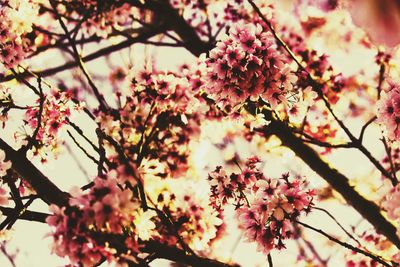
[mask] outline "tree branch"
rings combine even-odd
[[[202,53],[206,52],[212,49],[213,45],[205,42],[200,39],[196,32],[194,28],[191,27],[183,17],[179,15],[178,11],[171,6],[168,1],[160,0],[150,0],[152,1],[147,1],[145,6],[156,13],[161,15],[166,21],[168,27],[174,31],[182,40],[185,48],[193,54],[193,55],[198,56]]]
[[[82,57],[82,62],[88,62],[93,60],[110,54],[114,52],[119,51],[128,47],[135,43],[139,43],[145,41],[150,38],[154,36],[163,32],[164,28],[160,27],[156,29],[143,29],[137,37],[133,37],[132,39],[126,40],[118,44],[109,46],[101,49],[93,53],[86,56]],[[70,61],[62,65],[41,71],[32,71],[41,77],[47,77],[58,73],[78,66],[78,62],[74,61]],[[0,77],[0,83],[9,81],[17,77],[16,75],[8,75],[4,77]],[[32,75],[29,71],[25,71],[17,75],[20,78],[26,78]]]
[[[30,184],[37,193],[40,198],[48,204],[56,204],[59,206],[63,206],[67,205],[68,201],[68,194],[62,191],[51,181],[38,169],[27,159],[23,151],[17,151],[7,144],[4,140],[0,138],[0,149],[4,150],[7,160],[10,160],[12,163],[12,169],[16,172],[26,181]]]
[[[214,260],[193,255],[187,255],[183,250],[179,249],[153,241],[147,241],[142,251],[148,253],[156,253],[157,258],[160,258],[182,263],[190,266],[197,267],[205,267],[203,266],[212,267],[224,267],[239,266],[237,265],[231,265],[227,264]]]
[[[354,189],[349,183],[348,178],[330,166],[324,161],[319,156],[314,150],[293,134],[288,126],[283,122],[275,118],[269,110],[264,110],[264,116],[272,122],[265,128],[264,135],[268,136],[272,134],[276,135],[282,142],[286,146],[292,150],[300,158],[313,170],[332,186],[336,191],[340,193],[347,202],[349,204],[355,208],[362,216],[374,226],[378,232],[384,235],[394,244],[400,249],[400,241],[396,233],[396,227],[386,220],[380,212],[379,207],[374,203],[366,199],[357,192]]]
[[[381,257],[377,256],[353,246],[345,242],[343,242],[321,230],[302,222],[298,221],[296,221],[296,222],[304,227],[312,230],[326,237],[330,240],[344,247],[357,253],[362,254],[372,259],[376,262],[378,262],[384,266],[390,267],[393,266],[384,261]]]
[[[18,217],[18,219],[26,220],[31,221],[39,222],[44,223],[46,222],[46,218],[51,215],[50,214],[39,212],[34,211],[26,210],[23,214]],[[4,215],[9,216],[13,216],[16,212],[16,210],[12,208],[5,207],[1,207],[0,205],[0,210]]]

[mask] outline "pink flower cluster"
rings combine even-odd
[[[286,102],[286,97],[288,93],[293,91],[296,82],[298,78],[291,70],[285,57],[277,50],[274,39],[271,33],[265,32],[261,25],[245,24],[237,24],[230,29],[229,34],[224,40],[217,43],[217,47],[210,51],[209,57],[205,60],[206,68],[205,83],[207,92],[212,95],[217,102],[224,107],[227,112],[236,109],[248,99],[255,101],[261,97],[273,107]]]
[[[292,181],[289,180],[289,174],[283,174],[281,178],[266,178],[256,165],[261,161],[256,157],[252,157],[246,162],[246,166],[240,174],[233,173],[228,176],[222,168],[218,167],[209,177],[211,188],[211,205],[220,210],[223,205],[230,202],[235,205],[240,227],[244,230],[247,240],[251,242],[256,242],[260,251],[267,254],[274,248],[281,249],[285,247],[283,241],[291,237],[294,231],[292,223],[303,213],[308,213],[313,203],[314,191],[305,189],[306,182],[298,177]]]
[[[78,24],[83,15],[86,18],[80,27],[84,33],[90,36],[94,35],[105,38],[114,31],[112,30],[115,29],[121,30],[123,26],[131,24],[130,16],[132,16],[132,6],[124,1],[120,0],[112,1],[85,0],[66,0],[58,3],[57,9],[62,15],[73,19],[73,24]]]
[[[54,253],[61,257],[68,256],[74,266],[94,266],[104,259],[110,262],[115,261],[122,262],[124,257],[134,261],[138,251],[138,242],[139,238],[149,238],[155,225],[151,220],[154,214],[141,212],[139,202],[134,199],[131,191],[127,189],[123,190],[114,179],[109,179],[96,178],[93,186],[88,193],[84,193],[78,189],[73,190],[71,199],[68,207],[59,208],[58,206],[52,205],[50,210],[55,214],[47,219],[47,223],[52,227],[51,235],[54,241],[52,249]],[[108,239],[101,236],[109,236],[120,237],[117,247]]]
[[[160,96],[154,89],[153,85],[145,86],[134,81],[133,94],[127,97],[120,97],[122,105],[118,112],[100,113],[97,116],[97,121],[104,132],[118,141],[125,150],[126,155],[133,159],[141,158],[146,162],[153,159],[160,162],[163,167],[157,175],[164,177],[171,176],[178,177],[186,172],[189,166],[188,158],[190,153],[189,146],[189,142],[198,136],[200,132],[200,116],[193,110],[193,114],[190,113],[195,106],[196,100],[192,98],[189,103],[184,97],[179,97],[176,91],[171,95],[164,99],[158,100]],[[184,94],[189,94],[188,89]],[[176,106],[172,106],[175,100]]]
[[[24,58],[27,51],[29,51],[30,41],[26,36],[26,34],[32,31],[32,27],[33,21],[38,12],[38,5],[33,1],[26,0],[16,1],[4,1],[0,1],[0,17],[2,18],[0,22],[0,62],[7,68],[11,68],[19,64]]]
[[[381,160],[382,164],[388,172],[392,172],[392,166],[393,168],[396,173],[399,169],[400,171],[400,148],[398,147],[393,147],[390,152],[391,153],[387,155]]]
[[[219,235],[224,231],[224,225],[221,219],[221,213],[216,211],[206,203],[202,203],[199,197],[186,189],[185,191],[181,191],[180,184],[177,183],[178,187],[171,187],[160,192],[157,198],[157,204],[160,209],[171,216],[176,223],[178,234],[186,244],[195,250],[204,250],[220,237]],[[163,226],[160,230],[161,241],[173,246],[177,245],[179,241],[177,235],[171,231],[168,227]],[[176,194],[170,192],[176,192]]]
[[[398,228],[397,234],[400,238],[400,205],[399,207],[400,199],[400,184],[398,184],[398,185],[391,189],[391,190],[386,196],[382,204],[382,206],[387,212],[389,218],[397,222]]]
[[[396,263],[392,266],[399,266],[397,264],[400,264],[400,253],[396,247],[388,240],[377,233],[373,230],[368,230],[363,232],[360,236],[360,240],[363,246],[358,246],[362,249],[366,248],[370,251],[376,254],[380,255],[384,254],[387,259],[391,259],[392,263]],[[365,256],[350,250],[348,250],[345,256],[346,260],[346,267],[377,267],[382,265],[372,259],[365,257]]]
[[[94,185],[88,194],[83,194],[79,189],[72,192],[73,197],[68,204],[77,207],[83,211],[84,220],[88,225],[92,225],[97,229],[103,231],[115,233],[122,233],[122,226],[128,224],[132,221],[131,213],[137,209],[138,205],[132,201],[132,192],[128,190],[121,190],[118,185],[115,179],[104,179],[96,178],[94,181]]]
[[[186,77],[180,77],[173,73],[168,73],[158,72],[147,68],[138,72],[132,72],[130,75],[133,90],[135,94],[138,94],[142,102],[153,103],[157,103],[158,108],[162,111],[169,110],[175,113],[191,113],[196,110],[198,103],[194,90],[192,90],[192,85]]]
[[[8,200],[8,193],[4,188],[0,187],[0,204],[1,206],[6,205],[7,205],[9,201]],[[1,216],[1,211],[0,214]]]
[[[243,0],[228,1],[224,2],[218,1],[214,1],[178,0],[169,0],[172,7],[179,10],[188,24],[196,30],[200,37],[211,38],[221,29],[226,26],[229,26],[241,20],[249,20],[249,9],[244,7]]]
[[[297,0],[295,5],[298,6],[303,7],[310,6],[314,6],[320,9],[325,12],[327,12],[332,11],[341,6],[341,0]]]
[[[101,13],[102,15],[97,14],[85,21],[82,26],[86,31],[89,35],[96,35],[100,37],[106,38],[111,33],[114,28],[118,29],[119,28],[127,23],[130,15],[131,15],[131,6],[127,3],[121,5],[121,4],[114,6],[108,10],[104,11],[100,9],[98,13]],[[90,3],[89,7],[94,6],[98,6],[97,3],[99,1],[87,1],[94,3]]]
[[[377,111],[378,122],[385,127],[387,136],[391,141],[396,141],[400,139],[400,126],[399,128],[400,120],[400,86],[394,83],[390,83],[388,88],[383,93],[380,99],[377,104],[378,113]]]
[[[58,144],[58,135],[63,125],[67,124],[67,120],[71,115],[73,110],[80,110],[81,106],[72,102],[70,94],[67,92],[52,91],[50,95],[44,95],[45,99],[43,105],[43,110],[40,114],[40,99],[37,100],[37,106],[30,107],[25,114],[25,119],[27,123],[34,132],[37,127],[39,122],[39,115],[41,114],[40,122],[41,124],[35,140],[38,144],[37,148],[44,147],[56,148]]]

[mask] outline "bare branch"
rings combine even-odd
[[[366,251],[362,250],[347,243],[339,240],[320,229],[318,229],[305,223],[299,221],[295,221],[304,227],[312,230],[326,237],[330,240],[344,247],[357,253],[362,254],[372,259],[377,262],[381,263],[383,266],[392,267],[392,265],[391,265],[385,261],[380,257],[372,254]]]

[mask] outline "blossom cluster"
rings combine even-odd
[[[249,12],[250,9],[246,9],[243,0],[228,1],[224,2],[185,0],[169,0],[172,7],[182,12],[182,15],[186,22],[194,28],[200,37],[209,38],[217,33],[218,33],[217,29],[230,25],[237,22],[250,19]]]
[[[177,177],[188,169],[188,161],[189,153],[188,149],[191,133],[194,137],[199,130],[198,119],[189,117],[186,126],[182,121],[181,115],[175,115],[170,112],[163,112],[159,114],[156,110],[151,112],[149,107],[133,104],[137,103],[134,99],[130,99],[131,101],[120,110],[117,116],[102,114],[99,118],[100,126],[103,131],[120,143],[130,158],[135,159],[139,158],[144,162],[152,162],[157,159],[158,163],[154,170],[161,170],[156,174],[163,177],[170,176]]]
[[[90,35],[96,35],[100,37],[106,38],[110,34],[111,34],[113,29],[119,29],[128,22],[129,15],[131,15],[131,6],[127,3],[120,5],[116,5],[112,7],[108,10],[99,10],[97,15],[95,15],[83,23],[83,29]],[[93,6],[97,6],[97,1],[86,1],[88,2],[92,2],[94,3],[89,3],[89,7],[95,5]]]
[[[94,185],[89,192],[85,193],[78,189],[74,189],[71,193],[72,197],[69,202],[69,206],[60,208],[54,205],[51,206],[51,210],[54,214],[47,219],[47,223],[52,227],[51,235],[54,241],[52,249],[54,253],[61,257],[68,256],[72,264],[78,266],[92,266],[99,263],[103,259],[110,261],[123,261],[123,256],[135,261],[138,251],[138,239],[147,240],[151,237],[153,229],[155,225],[152,219],[155,215],[155,211],[148,211],[144,212],[140,208],[140,203],[133,196],[132,192],[127,189],[121,189],[116,180],[108,177],[104,179],[99,177],[94,180]],[[123,248],[114,246],[100,237],[103,235],[108,235],[121,238],[124,245]]]
[[[190,78],[177,76],[175,73],[166,73],[155,71],[150,68],[146,68],[136,72],[133,69],[128,76],[131,82],[131,86],[134,93],[138,95],[142,102],[149,103],[156,103],[160,111],[172,110],[175,113],[191,113],[195,111],[199,101],[196,98],[195,84],[190,82]]]
[[[16,1],[12,0],[7,1],[0,1],[0,16],[2,19],[0,22],[0,62],[7,68],[11,68],[19,64],[24,59],[26,52],[29,52],[30,42],[26,35],[31,32],[33,23],[38,14],[39,8],[37,1],[23,0]]]
[[[4,188],[0,187],[0,204],[1,206],[6,205],[7,205],[9,201],[8,200],[8,194],[6,190]],[[0,214],[1,216],[1,211]]]
[[[364,244],[358,244],[359,248],[366,249],[387,259],[391,259],[395,267],[400,263],[400,253],[398,250],[390,241],[378,234],[373,230],[368,230],[363,232],[360,236],[360,241]],[[380,264],[372,259],[366,257],[358,253],[348,250],[345,256],[346,260],[346,267],[360,267],[369,266],[374,267],[380,266]]]
[[[111,171],[101,178],[96,176],[93,186],[86,193],[76,187],[70,191],[71,196],[68,207],[59,207],[51,204],[50,210],[54,214],[47,219],[47,223],[52,227],[52,231],[49,235],[53,240],[52,251],[62,257],[68,256],[73,266],[93,266],[104,260],[121,264],[128,261],[137,262],[141,259],[140,252],[144,241],[151,240],[183,249],[182,244],[187,244],[192,250],[205,251],[218,236],[223,229],[219,213],[207,205],[203,205],[195,195],[185,190],[179,190],[182,186],[181,182],[174,179],[161,179],[155,176],[145,177],[144,180],[150,180],[146,189],[150,189],[148,199],[156,199],[154,208],[150,208],[146,211],[130,189],[119,183],[118,171]]]
[[[107,1],[87,0],[83,1],[71,0],[58,3],[57,10],[63,15],[74,19],[73,24],[78,24],[82,16],[87,17],[80,26],[81,30],[86,34],[90,36],[94,35],[105,38],[111,34],[114,29],[121,29],[126,24],[130,25],[132,23],[128,23],[130,20],[129,16],[132,15],[132,6],[125,2],[120,0],[114,1]]]
[[[129,92],[128,96],[117,95],[118,100],[121,104],[120,108],[111,112],[98,112],[97,121],[102,131],[115,140],[125,149],[126,155],[133,159],[139,159],[139,164],[143,161],[148,162],[158,161],[161,166],[159,175],[165,177],[170,175],[176,177],[188,170],[189,142],[199,135],[201,115],[196,111],[199,101],[197,97],[198,93],[194,88],[196,82],[189,77],[189,71],[181,77],[171,73],[163,73],[146,69],[137,72],[132,69],[127,77]]]
[[[346,78],[341,73],[337,73],[332,65],[330,64],[328,55],[317,50],[309,47],[307,43],[307,39],[293,30],[287,29],[284,33],[284,39],[286,44],[288,45],[295,55],[299,55],[301,59],[305,64],[307,72],[315,79],[324,81],[321,90],[331,103],[335,103],[339,100],[341,95],[340,93],[346,86]],[[306,88],[310,83],[308,74],[304,72],[299,75],[298,85],[301,87]]]
[[[79,110],[82,108],[80,104],[76,104],[71,100],[71,96],[69,92],[52,91],[51,94],[43,95],[44,101],[39,98],[37,101],[37,105],[30,107],[26,110],[25,116],[25,120],[28,126],[34,131],[39,127],[34,142],[37,145],[36,148],[42,148],[42,147],[54,149],[58,146],[58,138],[61,128],[68,123],[67,119],[71,116],[73,110]],[[40,125],[38,126],[39,121]]]
[[[291,69],[285,56],[277,50],[274,37],[270,32],[266,32],[260,24],[237,24],[231,28],[228,35],[221,41],[217,43],[216,48],[210,51],[209,57],[204,60],[206,66],[205,89],[228,112],[236,109],[248,99],[255,101],[261,97],[273,107],[283,103],[287,103],[288,96],[295,91],[295,85],[298,78]]]
[[[200,193],[195,191],[192,187],[190,182],[185,182],[174,179],[164,179],[162,180],[158,177],[152,177],[147,188],[152,189],[152,198],[157,200],[157,207],[165,213],[170,215],[175,224],[176,229],[178,236],[167,227],[167,225],[163,225],[159,230],[160,236],[160,241],[172,246],[180,244],[179,236],[185,244],[187,244],[191,249],[204,252],[207,251],[214,241],[218,240],[224,230],[225,225],[221,219],[222,213],[215,210],[209,206],[206,198],[202,198]]]
[[[400,136],[400,126],[399,128],[400,120],[400,86],[394,83],[390,83],[388,88],[383,92],[380,100],[378,101],[377,106],[378,111],[377,112],[378,122],[385,128],[387,136],[391,141],[395,141],[399,140]]]
[[[220,210],[225,204],[230,203],[235,205],[240,227],[244,230],[245,235],[248,241],[257,243],[259,250],[267,254],[274,248],[281,249],[285,247],[283,241],[291,237],[294,232],[293,224],[302,213],[308,213],[311,209],[314,191],[305,189],[306,182],[299,177],[292,181],[289,178],[289,174],[284,174],[279,178],[268,178],[259,170],[257,166],[260,161],[256,156],[248,159],[242,172],[238,174],[233,173],[228,176],[221,167],[217,167],[215,171],[210,173],[209,177],[211,188],[211,205]]]
[[[388,172],[389,172],[393,171],[397,173],[400,169],[400,148],[398,147],[392,147],[390,153],[391,154],[388,154],[381,160],[382,164]]]
[[[398,185],[391,189],[391,190],[386,196],[382,204],[382,206],[387,212],[389,218],[397,222],[398,228],[397,234],[400,238],[400,209],[399,205],[400,201],[400,184],[398,184]]]
[[[0,85],[0,122],[2,123],[2,127],[4,128],[8,119],[8,113],[12,107],[13,105],[13,101],[12,96],[10,92],[10,88]]]

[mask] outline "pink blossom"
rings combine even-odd
[[[382,204],[382,206],[387,212],[389,218],[396,221],[398,226],[397,233],[397,234],[400,238],[400,204],[399,206],[400,200],[400,184],[396,185],[398,186],[393,187],[389,193],[386,196]]]
[[[236,212],[240,227],[244,230],[244,234],[248,241],[257,243],[259,250],[267,254],[274,248],[280,249],[284,248],[283,240],[291,237],[293,233],[292,223],[302,214],[307,213],[311,208],[314,195],[313,190],[305,190],[306,182],[298,176],[291,181],[288,173],[283,174],[281,178],[266,178],[258,168],[261,159],[254,157],[250,157],[246,162],[245,167],[240,174],[232,173],[229,177],[221,167],[217,167],[209,176],[211,191],[210,201],[212,206],[218,210],[223,209],[224,205],[230,203],[237,207]]]
[[[293,90],[298,78],[291,70],[287,62],[286,58],[279,53],[274,45],[274,38],[271,33],[264,31],[261,25],[245,24],[239,24],[234,26],[230,29],[229,34],[223,41],[218,42],[216,48],[210,51],[210,57],[204,60],[207,67],[204,76],[204,82],[207,92],[214,97],[218,104],[222,105],[228,113],[237,110],[248,98],[253,101],[257,101],[261,97],[271,104],[274,109],[278,104],[286,102],[286,95]]]
[[[1,206],[6,205],[7,205],[9,201],[8,200],[7,192],[4,188],[0,187],[0,204]]]
[[[391,84],[391,85],[387,92],[383,92],[381,99],[377,103],[378,114],[377,112],[378,121],[381,125],[385,127],[388,138],[393,141],[396,141],[400,139],[400,130],[399,126],[400,122],[400,87],[396,84]]]
[[[51,236],[54,242],[52,246],[53,252],[60,256],[68,256],[73,264],[80,264],[84,266],[92,266],[96,264],[104,258],[110,261],[118,259],[117,250],[106,243],[98,239],[98,234],[96,231],[103,233],[122,235],[124,230],[132,228],[136,222],[138,230],[147,231],[139,236],[136,232],[126,237],[126,241],[131,251],[126,255],[135,260],[138,252],[138,245],[137,241],[139,237],[148,238],[153,235],[153,229],[155,225],[152,221],[154,214],[143,213],[139,210],[140,204],[134,199],[131,191],[120,187],[115,179],[111,178],[107,174],[105,178],[95,177],[94,184],[87,192],[83,192],[75,187],[71,192],[72,197],[69,202],[70,206],[61,208],[54,205],[50,205],[50,211],[54,214],[46,219],[47,222],[52,228]]]
[[[364,28],[374,42],[391,47],[398,45],[400,41],[400,35],[398,29],[400,25],[400,13],[399,11],[400,7],[397,0],[383,0],[379,1],[373,0],[351,0],[349,8],[353,21],[358,26]]]
[[[6,175],[8,170],[10,169],[12,164],[11,162],[12,161],[6,160],[6,155],[4,151],[2,150],[0,150],[0,177],[1,177]]]
[[[39,130],[36,136],[36,140],[39,144],[36,148],[36,150],[48,148],[55,149],[58,145],[60,140],[58,138],[61,131],[67,123],[67,119],[71,117],[71,110],[79,111],[83,106],[72,102],[71,95],[69,92],[65,92],[51,91],[50,93],[44,96],[45,100],[43,103],[43,108],[41,116],[41,125],[39,125]],[[37,105],[28,108],[25,113],[25,120],[30,128],[35,131],[38,126],[38,118],[40,101],[37,99]]]

